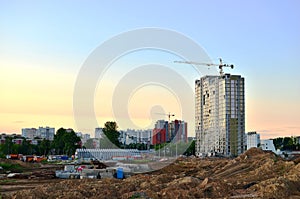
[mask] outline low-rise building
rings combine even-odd
[[[276,153],[276,150],[274,145],[273,140],[269,139],[265,140],[261,140],[261,146],[262,150],[268,151],[272,151],[272,152]]]

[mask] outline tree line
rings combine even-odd
[[[281,137],[273,139],[273,142],[276,149],[279,149],[283,151],[285,150],[289,151],[289,150],[291,151],[296,150],[300,150],[300,143],[298,142],[296,137]]]
[[[19,137],[6,137],[5,143],[0,145],[0,156],[4,157],[8,154],[38,155],[45,155],[45,156],[53,154],[58,155],[66,155],[70,156],[75,154],[76,149],[84,147],[85,148],[95,148],[93,141],[93,138],[87,141],[83,147],[80,139],[73,130],[69,129],[59,128],[54,136],[54,140],[52,141],[44,139],[42,140],[37,139],[38,144],[36,145],[32,144],[24,138],[23,139],[21,144],[14,144],[12,140]],[[104,135],[99,141],[100,148],[113,149],[113,148],[132,149],[144,150],[153,149],[157,150],[167,144],[168,144],[168,154],[175,154],[176,148],[177,147],[178,154],[195,155],[195,143],[181,143],[176,146],[176,145],[169,143],[162,144],[158,145],[152,145],[141,143],[134,143],[127,145],[120,143],[119,139],[120,133],[118,132],[118,128],[117,123],[112,121],[107,121],[104,125],[103,131]]]
[[[20,144],[13,143],[13,139],[18,138],[17,136],[13,137],[5,137],[5,143],[0,145],[0,157],[4,157],[8,154],[12,154],[35,155],[48,155],[52,154],[61,155],[66,155],[70,156],[74,154],[77,148],[81,148],[81,140],[76,134],[73,130],[59,128],[54,136],[54,140],[52,141],[45,139],[41,140],[37,140],[37,145],[29,143],[31,142],[24,138]]]

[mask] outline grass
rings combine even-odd
[[[2,164],[0,161],[0,166],[5,170],[21,171],[22,171],[22,167],[18,164],[14,164],[6,163],[2,162]]]

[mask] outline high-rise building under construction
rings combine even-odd
[[[196,155],[201,156],[217,154],[225,156],[236,156],[242,153],[246,150],[245,119],[245,109],[244,78],[239,75],[234,75],[227,74],[219,76],[205,76],[200,79],[195,81],[195,116],[196,150]]]

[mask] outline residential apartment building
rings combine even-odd
[[[259,134],[256,132],[248,132],[247,135],[247,149],[253,148],[254,147],[258,147],[260,144],[260,134]]]
[[[174,142],[178,142],[180,141],[185,142],[189,141],[187,139],[187,122],[186,122],[179,120],[175,120],[170,123],[170,140],[167,141],[173,141],[171,140],[175,139]]]
[[[155,124],[155,126],[153,130],[152,136],[152,140],[151,144],[154,145],[164,143],[170,140],[170,136],[169,127],[168,121],[162,120],[158,120]]]
[[[26,138],[33,139],[38,136],[37,129],[35,128],[23,128],[22,131],[22,136]]]
[[[120,133],[119,140],[122,143],[126,145],[131,144],[137,143],[144,144],[149,144],[151,143],[152,135],[152,131],[151,129],[145,130],[138,130],[132,129],[128,129],[126,130],[122,130],[118,133]]]
[[[47,127],[39,127],[38,129],[34,128],[23,128],[22,131],[22,136],[29,139],[35,139],[33,138],[38,137],[42,139],[53,140],[54,138],[55,132],[55,128]]]
[[[234,75],[226,74],[222,76],[207,76],[195,81],[195,117],[196,151],[196,155],[199,156],[215,154],[219,154],[225,156],[236,156],[242,153],[246,150],[245,127],[245,119],[244,78],[239,75]]]
[[[39,127],[37,130],[37,137],[40,137],[41,139],[54,140],[55,130],[55,128],[47,127],[47,125],[44,129],[44,127]]]
[[[181,120],[175,120],[170,122],[163,120],[158,120],[155,125],[154,129],[153,130],[153,135],[152,144],[159,144],[167,142],[187,142],[187,134],[188,136],[187,127],[187,122],[185,122]]]

